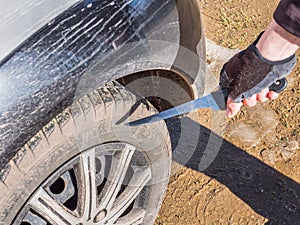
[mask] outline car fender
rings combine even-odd
[[[10,35],[16,35],[16,30],[8,30],[9,34],[2,36],[8,45],[1,56],[0,71],[0,135],[1,139],[0,148],[0,165],[5,165],[17,151],[23,145],[38,131],[61,111],[72,103],[76,97],[86,93],[91,88],[101,86],[107,82],[136,72],[155,69],[173,70],[183,74],[188,82],[201,94],[205,72],[204,36],[201,24],[199,2],[195,0],[190,1],[180,0],[156,0],[148,1],[148,5],[142,14],[127,14],[130,1],[104,1],[90,0],[78,2],[69,0],[64,0],[61,7],[37,20],[39,25],[24,26],[28,32],[22,36],[22,40],[18,37],[9,41]],[[21,9],[14,11],[6,11],[6,18],[13,18]],[[41,4],[50,5],[49,1],[44,0]],[[0,29],[5,29],[5,24],[1,24]],[[16,17],[17,21],[24,17]],[[33,10],[39,9],[34,5]],[[191,43],[187,39],[193,40]],[[8,7],[6,2],[4,6]],[[57,4],[57,0],[53,4]],[[40,26],[44,22],[44,26]]]

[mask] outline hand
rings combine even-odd
[[[279,61],[271,61],[263,57],[260,52],[256,47],[257,40],[247,48],[247,49],[233,56],[222,68],[220,79],[220,86],[223,91],[228,94],[227,109],[227,116],[231,119],[238,112],[243,105],[248,106],[254,106],[257,101],[265,101],[270,99],[272,100],[278,97],[277,93],[268,91],[268,87],[272,85],[275,81],[279,80],[287,76],[293,69],[296,64],[296,56],[293,54],[287,58]]]
[[[245,99],[241,102],[237,103],[235,102],[229,97],[227,101],[227,105],[226,114],[227,118],[233,118],[239,111],[243,105],[251,107],[256,105],[257,101],[260,102],[264,102],[270,100],[275,100],[279,95],[278,93],[271,91],[270,92],[268,88],[264,88],[260,93],[256,94],[249,98]]]
[[[254,43],[249,46],[246,50],[241,52],[230,59],[223,67],[221,74],[220,87],[226,91],[228,95],[227,108],[227,116],[231,118],[236,115],[242,106],[254,106],[257,101],[275,100],[279,94],[268,90],[268,87],[277,80],[287,76],[293,69],[296,63],[295,51],[300,47],[300,38],[290,33],[275,22],[273,19],[264,33],[260,35]]]

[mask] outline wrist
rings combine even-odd
[[[266,30],[260,38],[256,45],[256,47],[261,55],[265,58],[271,61],[279,61],[287,58],[294,54],[297,49],[299,48],[300,44],[300,38],[295,36],[287,31],[285,30],[280,26],[273,20],[271,22]]]

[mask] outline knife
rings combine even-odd
[[[205,108],[210,108],[214,110],[225,110],[226,108],[227,97],[226,91],[222,90],[218,90],[207,95],[188,102],[161,112],[144,118],[127,123],[124,125],[131,126],[137,126],[145,124],[153,123],[158,121],[166,119],[187,113],[198,109]],[[269,88],[269,90],[279,93],[284,90],[287,86],[288,83],[285,77],[282,79],[278,80],[272,84]]]

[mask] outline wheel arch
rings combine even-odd
[[[166,16],[166,21],[154,20],[155,29],[148,31],[146,24],[141,24],[137,30],[142,32],[126,37],[121,46],[112,46],[120,37],[116,35],[108,39],[104,49],[99,48],[99,53],[92,46],[102,41],[102,36],[95,36],[97,30],[95,26],[88,35],[83,32],[80,40],[72,38],[68,39],[69,43],[61,51],[51,49],[52,45],[57,45],[57,35],[63,39],[66,29],[60,29],[59,23],[73,24],[77,21],[74,12],[80,13],[88,19],[88,10],[82,11],[80,7],[75,8],[43,27],[38,33],[27,40],[8,58],[1,62],[0,75],[0,113],[5,116],[0,117],[0,137],[4,139],[0,144],[0,168],[7,163],[23,144],[61,111],[73,102],[74,97],[79,97],[85,94],[92,88],[102,87],[106,82],[123,78],[135,77],[139,78],[156,73],[168,73],[170,80],[176,85],[182,83],[187,88],[183,88],[189,97],[185,101],[203,94],[203,81],[205,73],[204,44],[203,32],[193,35],[193,46],[185,46],[182,41],[191,33],[179,32],[180,28],[191,21],[192,16],[182,16],[183,21],[178,21],[178,14],[170,0],[166,3],[171,4],[174,9],[170,15]],[[194,8],[198,16],[199,7],[193,7],[181,0],[182,5],[177,9],[182,12]],[[87,37],[99,37],[88,43],[93,45],[80,50],[77,55],[74,49],[81,45],[85,46]],[[195,27],[201,27],[201,21],[197,21],[189,31],[193,33]],[[155,14],[159,17],[164,8],[154,10]],[[169,28],[169,35],[159,35]],[[165,92],[159,95],[166,99]],[[96,10],[92,15],[97,16]],[[106,26],[108,32],[110,26]],[[148,35],[145,39],[142,35]],[[174,82],[179,78],[180,82]],[[68,20],[64,20],[66,15]]]

